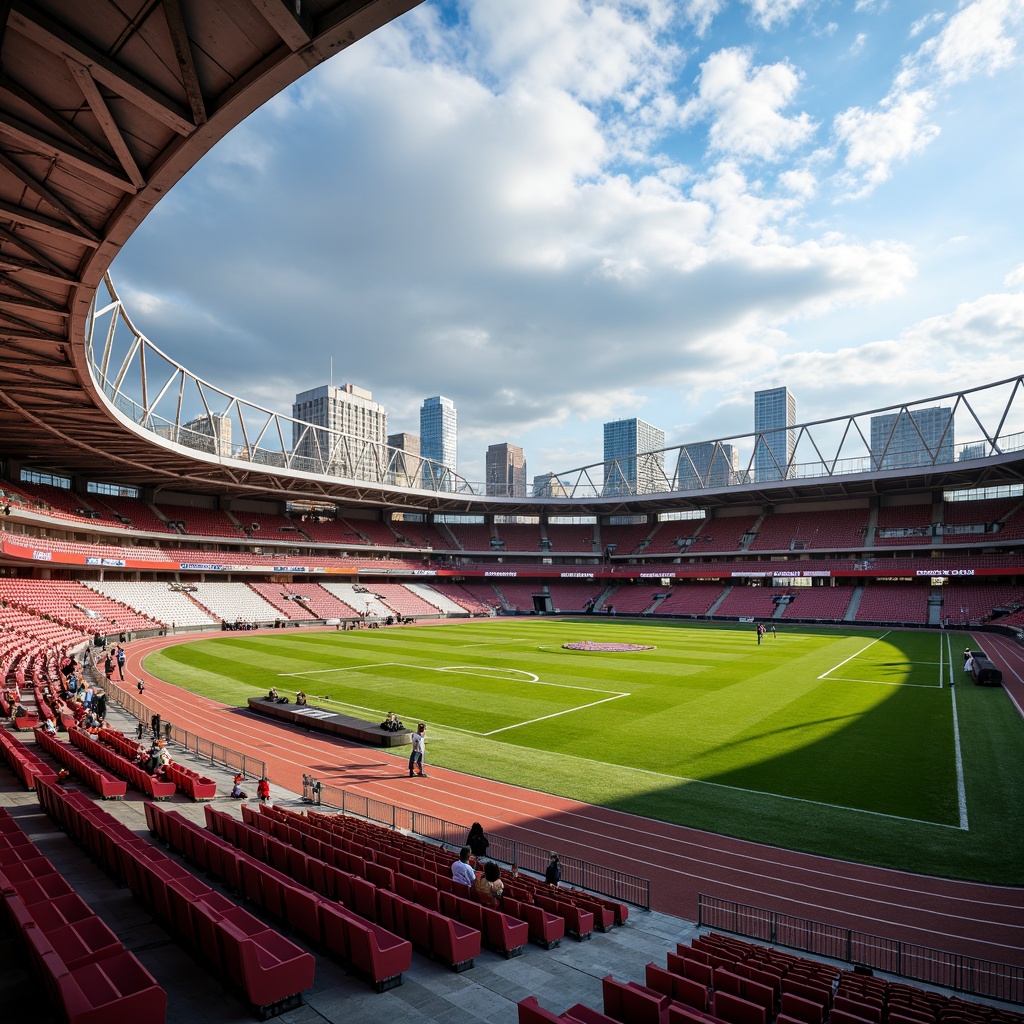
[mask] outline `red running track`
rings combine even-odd
[[[140,661],[149,652],[183,641],[179,636],[132,642],[128,660],[129,682],[140,676],[146,680],[145,703],[177,725],[267,762],[272,781],[294,792],[301,791],[301,775],[311,774],[332,787],[358,787],[362,795],[453,821],[478,821],[507,837],[651,879],[652,909],[694,921],[699,893],[921,945],[1024,967],[1024,888],[976,884],[840,861],[720,836],[496,782],[428,764],[429,780],[408,779],[405,757],[273,724],[249,713],[184,691],[141,670]],[[1024,651],[986,634],[984,643],[1004,666],[1010,697],[1024,710]]]

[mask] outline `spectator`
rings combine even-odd
[[[126,660],[126,655],[122,646],[118,644],[115,651],[115,658],[120,681],[124,681],[124,668]]]
[[[549,857],[549,862],[545,871],[545,883],[552,886],[557,886],[561,878],[561,870],[558,855],[552,851]]]
[[[474,898],[485,906],[498,909],[503,893],[503,884],[500,877],[500,870],[496,862],[490,861],[484,865],[483,874],[474,881],[472,888]]]
[[[476,880],[476,873],[469,861],[471,853],[469,846],[464,846],[460,851],[458,860],[453,863],[451,867],[451,873],[454,881],[468,886],[472,886]]]
[[[489,846],[489,842],[479,822],[474,822],[471,827],[467,836],[466,844],[470,849],[473,856],[477,858],[485,857]]]
[[[269,781],[265,775],[259,781],[257,785],[257,798],[262,803],[267,803],[270,799],[270,792]]]

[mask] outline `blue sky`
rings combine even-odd
[[[507,441],[525,447],[530,476],[600,460],[603,421],[637,415],[665,430],[667,445],[750,431],[753,389],[788,384],[803,421],[986,383],[1024,371],[1024,45],[1024,0],[466,0],[423,5],[314,70],[239,126],[158,205],[115,262],[114,278],[138,326],[156,343],[212,383],[284,413],[296,392],[327,382],[332,356],[335,380],[368,388],[387,406],[390,432],[416,431],[422,398],[444,393],[459,409],[459,472],[480,481],[486,446]]]

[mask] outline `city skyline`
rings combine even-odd
[[[434,0],[339,53],[248,117],[167,194],[130,238],[111,269],[127,307],[146,336],[204,380],[281,413],[315,367],[342,356],[348,378],[371,385],[395,425],[413,431],[423,394],[446,394],[460,410],[461,475],[483,481],[485,449],[494,439],[514,438],[538,470],[560,471],[601,461],[601,423],[636,414],[683,443],[724,437],[747,428],[750,392],[784,382],[798,396],[803,420],[913,401],[1014,376],[1024,342],[1024,210],[1018,200],[1024,136],[1006,129],[1024,114],[1024,15],[1020,4],[982,0],[866,0],[826,4],[809,0],[730,0],[666,5],[496,0]]]

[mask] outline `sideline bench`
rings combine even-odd
[[[250,710],[303,728],[335,735],[380,747],[393,747],[411,744],[412,730],[404,729],[394,732],[383,730],[376,724],[311,705],[280,704],[263,697],[249,697],[248,704]]]

